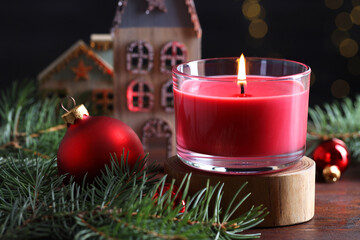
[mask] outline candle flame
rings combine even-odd
[[[245,58],[243,54],[241,54],[240,58],[238,60],[238,75],[237,79],[238,79],[237,83],[238,85],[245,84],[246,84],[246,70],[245,65],[246,67],[246,62]]]

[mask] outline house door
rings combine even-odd
[[[149,119],[145,124],[142,131],[142,140],[144,148],[145,153],[149,152],[149,156],[148,163],[156,162],[162,168],[166,159],[170,157],[171,153],[171,139],[172,133],[170,128],[168,124],[164,121],[160,119]]]

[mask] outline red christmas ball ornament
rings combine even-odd
[[[70,176],[74,176],[76,182],[81,182],[86,173],[88,182],[90,182],[97,176],[101,176],[101,171],[105,169],[105,165],[110,165],[111,157],[116,155],[117,160],[120,161],[124,151],[124,160],[126,158],[131,169],[138,159],[143,159],[144,153],[142,143],[134,131],[128,126],[119,120],[113,118],[102,116],[90,116],[84,105],[80,105],[65,113],[62,117],[67,124],[68,128],[66,133],[60,144],[57,155],[57,161],[59,173],[62,174],[69,173]]]
[[[328,140],[321,143],[316,147],[313,153],[313,159],[316,163],[316,167],[318,171],[323,177],[327,182],[335,182],[339,179],[341,175],[346,169],[349,163],[350,159],[350,155],[348,150],[344,142],[338,139],[334,138],[335,139]]]
[[[174,199],[174,203],[173,208],[180,205],[180,203],[182,207],[179,212],[179,213],[183,213],[185,212],[186,204],[185,200],[182,200],[182,193],[180,190],[179,192],[175,199]],[[165,183],[163,188],[162,195],[161,192],[161,187],[157,189],[157,190],[154,196],[153,195],[153,199],[157,199],[158,197],[163,195],[170,190],[171,186],[171,184],[169,183]],[[178,191],[178,187],[175,185],[174,184],[172,190],[171,194],[171,198],[174,198],[175,196]]]

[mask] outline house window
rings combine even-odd
[[[114,97],[113,90],[111,89],[98,89],[92,91],[92,97],[93,111],[96,113],[102,113],[109,114],[113,112],[114,106]]]
[[[140,40],[138,40],[133,42],[128,46],[127,51],[126,59],[127,63],[126,66],[127,70],[133,73],[138,74],[144,74],[148,72],[152,69],[153,65],[153,60],[154,54],[153,47],[147,42]]]
[[[186,61],[187,59],[187,51],[185,45],[179,42],[173,41],[166,44],[165,45],[162,49],[160,58],[161,62],[160,71],[164,73],[170,73],[173,66],[180,64]]]
[[[165,111],[168,112],[173,112],[174,108],[174,103],[173,88],[173,84],[172,79],[170,79],[164,83],[161,90],[161,104]]]
[[[172,141],[171,143],[172,132],[170,127],[168,123],[160,119],[149,119],[145,124],[142,130],[142,141],[144,148],[144,152],[149,152],[149,157],[147,163],[148,165],[155,161],[160,167],[164,167],[164,162],[171,156],[172,148]]]
[[[151,83],[143,80],[133,80],[129,85],[127,89],[127,105],[129,110],[135,112],[147,112],[151,110],[153,106],[154,101],[154,97],[153,93],[154,93],[153,87]]]

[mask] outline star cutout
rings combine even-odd
[[[81,79],[89,80],[88,79],[88,72],[94,67],[90,66],[85,66],[84,62],[81,60],[79,60],[77,67],[73,67],[71,68],[72,70],[76,75],[75,80],[77,81]]]
[[[148,7],[146,11],[146,14],[148,14],[153,10],[156,8],[157,8],[162,11],[164,12],[168,12],[167,11],[165,3],[165,0],[146,0],[148,3]]]

